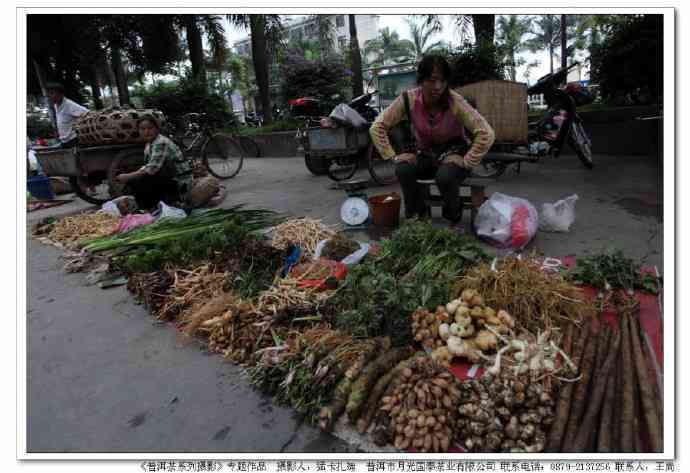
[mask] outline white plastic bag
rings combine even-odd
[[[138,210],[136,199],[132,196],[121,196],[107,202],[101,206],[101,210],[106,213],[114,216],[119,217],[133,213]]]
[[[491,243],[500,247],[518,249],[524,248],[536,234],[538,226],[538,214],[533,205],[527,200],[495,192],[488,200],[481,205],[475,220],[475,225],[478,235],[486,239]]]
[[[577,193],[553,203],[546,203],[542,205],[541,212],[539,218],[539,229],[548,232],[568,232],[575,219],[575,204],[579,197]]]
[[[353,266],[357,264],[368,254],[370,247],[369,243],[356,242],[360,245],[360,249],[349,255],[339,262],[344,264],[349,267]],[[313,258],[315,261],[319,259],[324,248],[328,240],[321,240],[317,245]]]
[[[356,111],[346,104],[340,104],[335,107],[328,117],[332,118],[336,122],[342,125],[351,126],[355,128],[362,128],[368,124],[366,120]]]
[[[180,219],[188,217],[184,210],[174,207],[168,205],[161,201],[158,208],[159,210],[159,217],[162,218],[167,218]]]

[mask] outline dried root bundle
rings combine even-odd
[[[273,233],[272,245],[279,249],[285,249],[292,244],[301,247],[309,255],[313,255],[320,240],[332,239],[337,233],[330,227],[325,225],[319,220],[308,218],[299,218],[285,221],[274,228]]]
[[[542,271],[540,262],[532,259],[507,258],[497,263],[494,272],[490,264],[483,263],[471,269],[456,285],[456,294],[468,288],[475,289],[481,294],[487,305],[504,309],[514,317],[517,326],[534,333],[560,327],[567,322],[588,319],[594,316],[595,309],[592,303],[586,300],[584,293],[578,288],[565,280],[561,275]]]

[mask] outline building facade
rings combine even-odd
[[[285,26],[286,39],[318,39],[318,26],[316,20],[311,17],[300,17],[289,20]],[[349,46],[350,38],[348,14],[326,15],[335,28],[333,38],[335,51],[340,52],[344,52]],[[360,49],[363,49],[366,42],[377,37],[379,29],[379,15],[355,15],[355,21],[357,28],[358,41]],[[251,42],[249,37],[235,43],[234,46],[237,53],[246,57],[251,57]]]

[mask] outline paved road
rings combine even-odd
[[[291,411],[275,406],[248,386],[239,369],[216,356],[208,356],[195,344],[184,341],[170,326],[156,324],[123,288],[104,290],[86,286],[84,275],[69,275],[61,271],[60,252],[30,239],[28,243],[27,366],[28,450],[34,452],[347,452],[354,448],[301,423]],[[539,234],[532,247],[551,256],[581,254],[614,246],[663,270],[663,237],[660,178],[655,159],[640,157],[599,157],[595,171],[586,171],[573,156],[537,165],[523,165],[520,176],[510,171],[491,190],[527,198],[538,206],[577,192],[576,221],[569,234]],[[316,216],[336,224],[344,192],[331,189],[329,178],[311,176],[298,158],[266,158],[248,160],[239,176],[229,182],[230,192],[224,206],[242,202],[296,215]],[[28,214],[30,222],[47,215],[69,213],[88,207],[78,202],[69,206]],[[367,193],[373,195],[387,189],[372,187]]]

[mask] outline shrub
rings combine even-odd
[[[202,83],[184,77],[177,82],[158,83],[142,91],[143,102],[145,106],[161,110],[168,119],[174,120],[187,113],[206,113],[212,120],[225,128],[233,127],[235,123],[234,117],[229,110],[226,100],[222,95],[208,92]]]
[[[601,44],[592,48],[592,81],[599,84],[603,100],[609,102],[624,102],[643,103],[660,98],[663,92],[663,15],[630,15],[625,17],[625,21],[608,24],[606,37]]]

